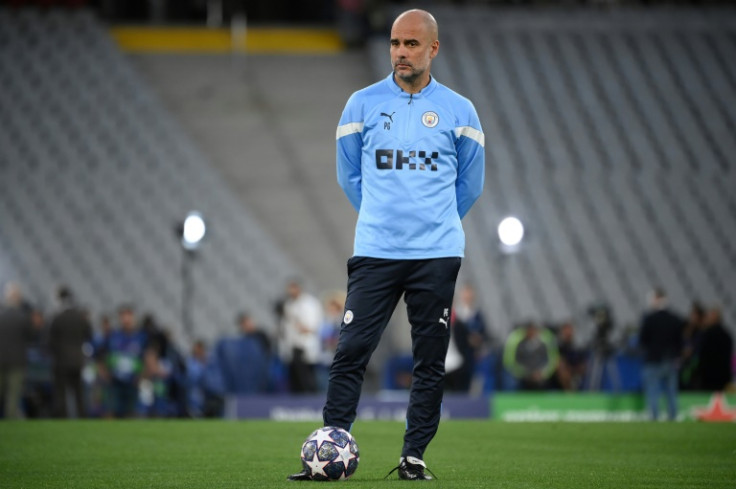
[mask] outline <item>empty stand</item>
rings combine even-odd
[[[497,338],[522,320],[558,321],[572,317],[585,327],[586,310],[593,304],[609,303],[619,326],[637,322],[650,287],[661,284],[669,291],[674,307],[684,312],[692,299],[723,304],[728,325],[736,323],[736,201],[734,169],[736,142],[736,15],[733,10],[619,10],[446,8],[433,8],[440,25],[441,47],[432,69],[438,80],[474,100],[486,135],[487,173],[486,190],[465,221],[468,247],[461,278],[474,283]],[[193,207],[203,212],[212,231],[192,269],[195,280],[194,322],[198,336],[213,338],[231,330],[234,311],[248,308],[262,322],[271,322],[271,308],[287,277],[298,271],[231,188],[168,113],[91,14],[0,10],[0,280],[20,278],[36,297],[48,297],[54,284],[68,282],[95,312],[110,311],[120,301],[132,301],[159,314],[163,322],[180,331],[182,253],[174,234],[175,224]],[[505,215],[517,215],[527,226],[527,240],[518,254],[506,255],[497,248],[496,226]],[[367,47],[377,80],[387,74],[388,41],[384,35]],[[335,229],[352,231],[352,221],[336,223]],[[328,143],[324,161],[333,161],[335,148]]]
[[[510,10],[471,7],[433,10],[440,25],[441,47],[432,69],[437,79],[467,96],[476,104],[486,134],[487,178],[485,192],[465,222],[468,241],[463,278],[475,282],[491,323],[502,339],[513,324],[527,319],[557,321],[572,317],[585,326],[586,309],[593,304],[609,303],[619,326],[638,323],[649,288],[659,284],[669,291],[674,307],[685,313],[693,299],[724,304],[728,323],[736,318],[732,291],[736,286],[736,271],[733,175],[736,108],[735,46],[736,14],[731,10]],[[507,214],[517,215],[527,225],[528,241],[517,255],[507,257],[497,250],[496,225]],[[379,39],[370,50],[379,67],[385,65],[384,39]]]
[[[208,222],[208,235],[191,268],[195,293],[191,309],[195,336],[211,340],[234,329],[234,316],[238,310],[248,310],[263,324],[273,323],[272,302],[281,295],[285,281],[299,271],[250,216],[247,209],[165,110],[110,39],[105,29],[89,12],[0,10],[0,112],[3,122],[0,145],[0,281],[19,280],[47,308],[54,286],[67,282],[93,313],[112,312],[119,303],[130,301],[142,312],[151,311],[182,340],[182,251],[175,233],[176,224],[192,209],[200,210]]]

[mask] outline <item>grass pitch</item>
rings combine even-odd
[[[37,488],[184,488],[293,488],[318,483],[285,481],[286,474],[300,470],[298,455],[303,439],[316,427],[315,423],[256,421],[60,421],[0,422],[0,487],[4,489]],[[542,423],[524,424],[456,420],[444,422],[424,458],[439,480],[423,483],[436,488],[562,489],[623,488],[736,488],[736,424],[668,423],[628,423],[604,424]],[[331,483],[353,488],[395,487],[413,483],[383,478],[397,463],[403,435],[403,424],[394,422],[361,422],[352,429],[360,448],[361,461],[357,472],[348,482]]]

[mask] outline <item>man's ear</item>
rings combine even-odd
[[[430,55],[430,59],[434,58],[438,53],[440,44],[439,40],[432,41]]]

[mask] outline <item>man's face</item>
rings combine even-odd
[[[132,331],[136,329],[135,316],[133,312],[128,310],[120,311],[119,317],[120,323],[122,327],[125,331]]]
[[[300,296],[301,292],[301,288],[299,284],[294,282],[292,282],[287,285],[287,294],[290,299],[294,300],[298,298]]]
[[[196,358],[196,359],[203,360],[206,358],[206,351],[203,343],[196,343],[193,347],[192,356]]]
[[[390,47],[390,53],[394,73],[396,77],[408,83],[412,83],[429,70],[432,58],[438,53],[439,41],[432,38],[427,25],[419,17],[410,15],[397,19],[391,30]]]
[[[461,289],[461,300],[463,304],[470,305],[474,304],[475,300],[475,292],[472,287],[466,286]]]
[[[721,322],[721,314],[719,310],[713,309],[706,313],[704,320],[704,324],[707,326],[712,326]]]
[[[250,317],[246,317],[242,318],[240,326],[241,326],[241,331],[246,334],[248,334],[252,333],[256,331],[256,326],[254,320]]]
[[[566,324],[561,327],[560,332],[560,338],[562,342],[571,342],[573,338],[573,328],[570,324]]]

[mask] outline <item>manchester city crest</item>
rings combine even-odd
[[[436,127],[439,121],[439,117],[436,112],[430,111],[426,111],[422,116],[422,122],[426,127],[431,128]]]
[[[347,310],[344,315],[343,321],[346,325],[351,323],[353,321],[354,317],[352,310]]]

